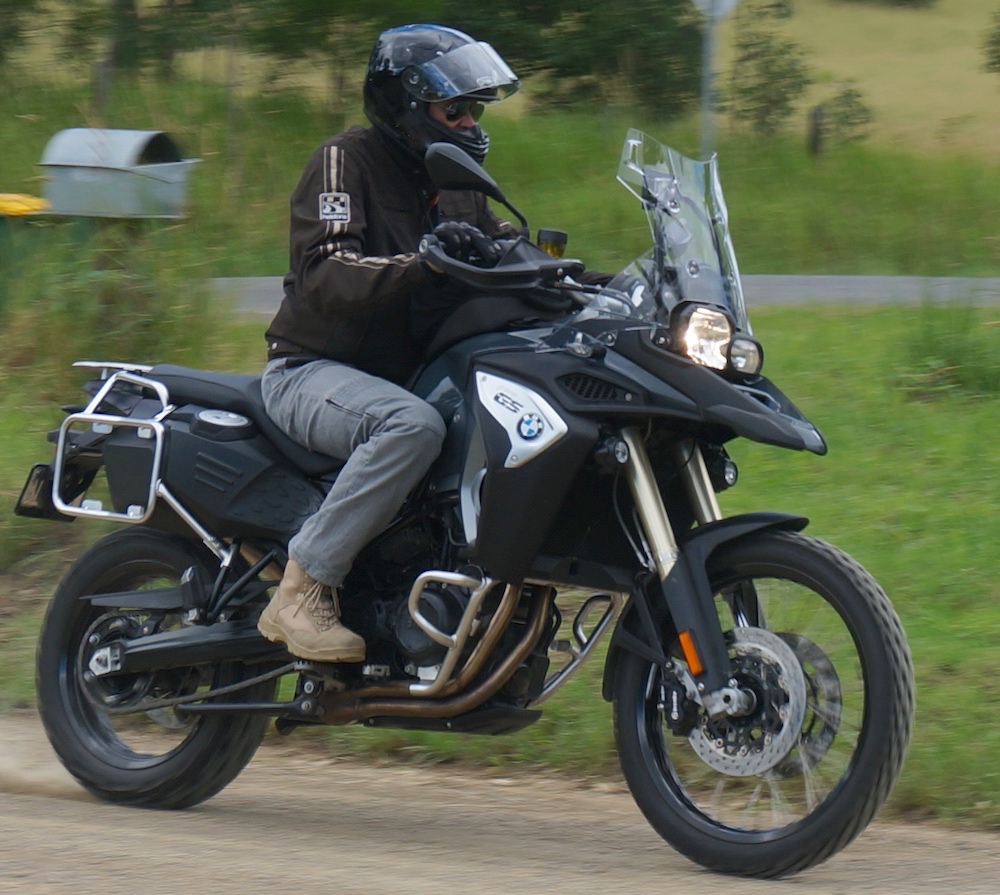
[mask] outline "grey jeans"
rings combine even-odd
[[[288,554],[314,579],[335,587],[341,585],[359,551],[390,524],[410,491],[417,485],[441,451],[446,429],[439,412],[421,399],[390,382],[334,361],[318,360],[299,366],[287,366],[285,358],[269,361],[262,374],[262,392],[267,412],[274,422],[295,441],[309,449],[346,461],[321,507],[291,540]]]

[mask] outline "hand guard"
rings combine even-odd
[[[445,254],[452,258],[478,267],[491,268],[500,260],[502,250],[499,243],[483,234],[478,228],[464,221],[448,221],[440,224],[433,229],[433,234],[438,240]]]

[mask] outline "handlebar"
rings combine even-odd
[[[566,278],[578,276],[586,269],[584,263],[577,259],[558,259],[552,257],[523,237],[499,241],[503,249],[502,257],[493,267],[485,268],[457,260],[445,253],[438,238],[428,233],[421,240],[418,251],[425,264],[451,278],[483,291],[498,291],[532,289],[555,285]]]

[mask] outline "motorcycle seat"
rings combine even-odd
[[[306,474],[314,477],[334,472],[343,466],[343,462],[327,455],[311,451],[289,438],[267,415],[261,393],[259,376],[209,371],[169,364],[161,364],[154,367],[145,375],[166,385],[172,403],[178,405],[187,403],[239,413],[251,419],[262,433],[285,457]]]

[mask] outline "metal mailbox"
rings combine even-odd
[[[126,218],[183,218],[188,171],[199,159],[183,159],[175,142],[165,132],[90,128],[71,128],[55,134],[46,145],[39,164],[46,172],[44,197],[49,204],[49,213],[87,217]]]

